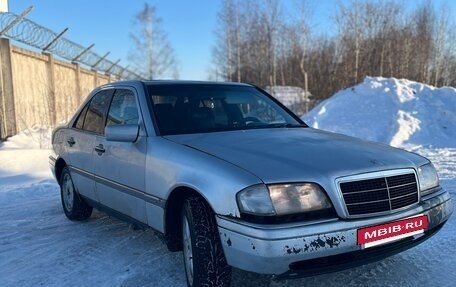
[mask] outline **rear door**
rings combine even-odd
[[[93,159],[97,195],[102,204],[123,214],[145,223],[147,222],[144,197],[145,183],[145,173],[146,145],[147,137],[140,131],[136,142],[123,142],[107,141],[104,135],[98,135],[95,140]],[[139,125],[140,119],[140,113],[138,107],[137,95],[135,89],[124,88],[115,90],[107,116],[106,125],[120,125],[135,124]]]
[[[111,98],[113,90],[102,90],[95,94],[92,98],[81,111],[71,128],[66,135],[65,144],[67,145],[68,157],[68,163],[73,181],[79,193],[93,200],[98,201],[95,191],[95,184],[93,180],[93,168],[92,159],[95,142],[95,138],[103,133],[106,114]]]

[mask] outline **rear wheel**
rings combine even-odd
[[[215,216],[209,206],[202,200],[196,197],[193,197],[186,200],[183,207],[182,230],[183,256],[188,286],[230,286],[231,276],[231,267],[227,264],[216,225]]]
[[[62,206],[66,216],[71,220],[84,220],[90,217],[93,209],[90,205],[85,202],[77,192],[74,186],[68,167],[64,167],[61,172],[60,185]]]

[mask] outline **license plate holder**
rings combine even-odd
[[[421,214],[419,215],[399,220],[363,228],[357,230],[357,244],[363,246],[363,248],[367,248],[391,242],[404,238],[417,235],[423,233],[428,226],[428,216]]]

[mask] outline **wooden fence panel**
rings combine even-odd
[[[9,39],[0,39],[0,63],[1,67],[0,82],[0,139],[4,139],[15,134],[20,131],[35,126],[52,126],[67,121],[81,103],[95,87],[116,80],[109,75],[99,74],[98,72],[82,68],[77,64],[64,62],[54,58],[51,54],[41,54],[10,45]]]

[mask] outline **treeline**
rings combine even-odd
[[[337,2],[336,12],[333,18],[322,24],[327,19],[318,19],[319,24],[334,30],[327,33],[315,32],[315,21],[318,16],[313,13],[312,5],[319,5],[315,1],[295,0],[294,5],[286,6],[280,0],[222,0],[222,6],[218,16],[218,24],[216,29],[217,41],[213,53],[214,70],[212,74],[215,80],[239,81],[252,83],[262,87],[282,85],[297,86],[307,89],[318,100],[327,98],[337,91],[360,82],[367,76],[378,76],[404,78],[437,86],[456,86],[456,35],[448,8],[435,9],[430,1],[417,3],[414,9],[407,8],[402,1],[367,0],[359,1]]]

